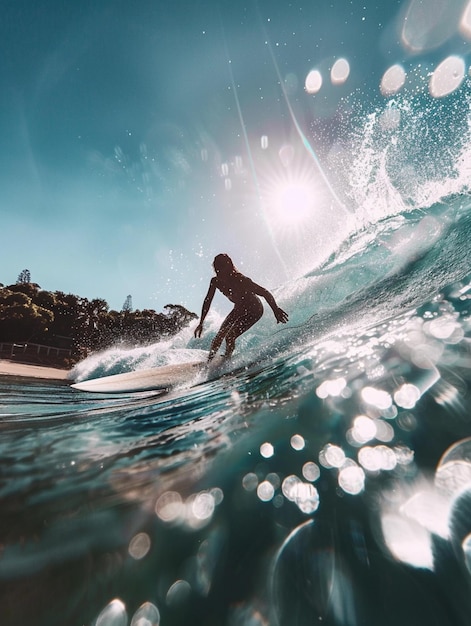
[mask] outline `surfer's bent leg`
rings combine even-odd
[[[261,302],[258,298],[253,298],[248,301],[246,300],[243,305],[236,305],[223,322],[220,329],[212,342],[208,358],[211,360],[216,354],[224,339],[226,340],[226,351],[224,357],[230,358],[235,347],[235,340],[257,322],[263,314],[263,306]]]
[[[258,299],[250,302],[250,307],[239,308],[237,312],[237,317],[228,329],[225,335],[226,347],[225,357],[230,358],[234,350],[236,339],[250,328],[260,319],[263,314],[263,305]]]
[[[224,320],[218,332],[212,342],[211,345],[208,357],[210,361],[215,356],[225,337],[231,326],[237,318],[235,314],[236,309],[234,308]]]

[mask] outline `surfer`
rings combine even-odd
[[[200,321],[194,332],[194,337],[201,337],[204,322],[217,288],[234,304],[234,307],[224,320],[217,334],[213,340],[210,349],[208,359],[212,360],[224,340],[226,341],[226,351],[224,357],[229,358],[233,353],[236,339],[257,322],[263,316],[263,306],[258,296],[262,296],[270,306],[278,323],[285,323],[289,320],[287,313],[277,306],[274,298],[270,292],[239,272],[234,265],[230,257],[226,254],[219,254],[214,258],[213,266],[216,276],[211,279],[208,291],[203,303]]]

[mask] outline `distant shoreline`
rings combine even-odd
[[[11,376],[62,381],[70,380],[70,370],[66,370],[58,368],[20,363],[0,359],[0,376]]]

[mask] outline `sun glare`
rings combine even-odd
[[[306,183],[302,182],[291,181],[279,185],[274,189],[272,210],[276,216],[276,220],[282,224],[298,224],[306,219],[309,215],[312,209],[314,200],[312,190]]]
[[[272,160],[267,163],[261,176],[260,193],[264,215],[272,233],[282,239],[286,236],[299,235],[306,233],[315,220],[322,200],[322,193],[317,174],[311,162],[307,161],[303,153],[297,153],[294,146],[285,143],[277,152],[278,162]]]

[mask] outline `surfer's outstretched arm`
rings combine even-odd
[[[209,286],[208,291],[205,298],[203,303],[200,321],[194,332],[194,337],[201,337],[203,329],[203,323],[207,314],[209,310],[215,293],[216,288],[214,283],[214,279],[212,279]]]
[[[286,323],[288,320],[288,314],[278,306],[272,294],[266,289],[255,283],[253,283],[254,291],[256,294],[262,296],[267,302],[271,308],[278,323]]]

